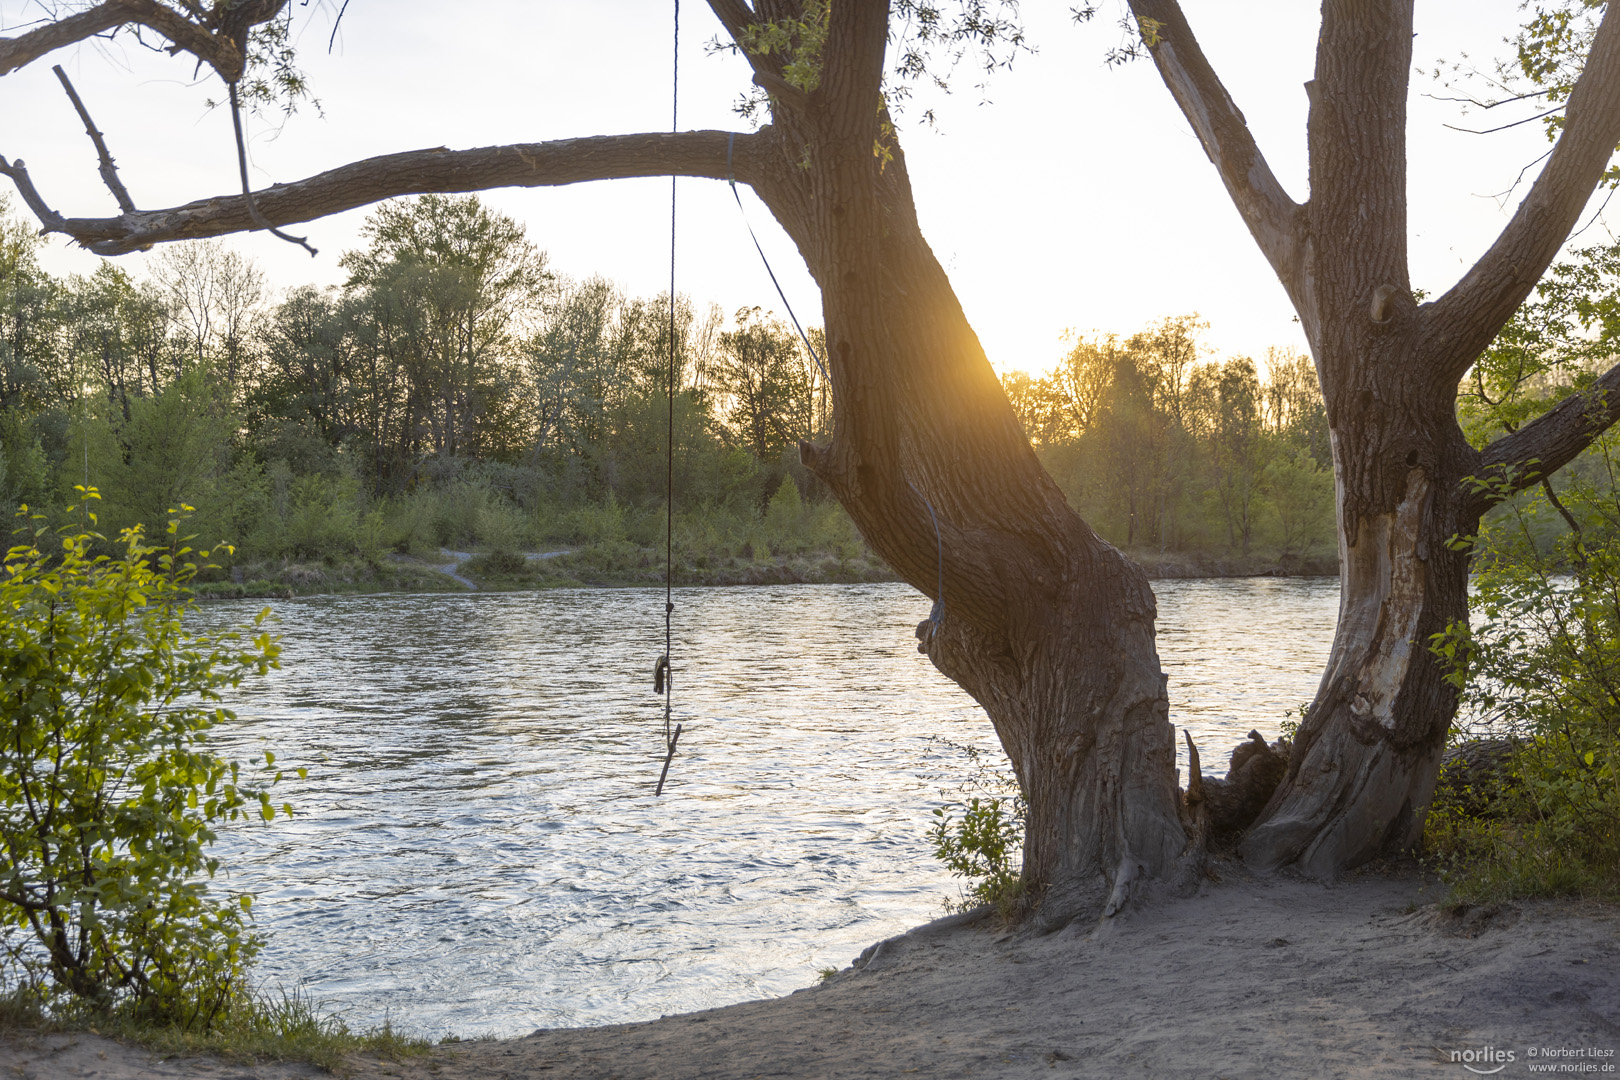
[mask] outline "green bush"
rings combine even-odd
[[[1024,890],[1018,857],[1023,837],[1022,802],[1016,799],[971,797],[964,805],[936,808],[933,812],[938,819],[928,833],[937,857],[957,876],[969,879],[973,883],[965,892],[960,908],[965,910],[981,904],[995,904],[1005,915]]]
[[[963,891],[961,902],[946,901],[947,910],[965,911],[981,904],[994,904],[1004,918],[1009,918],[1024,891],[1021,866],[1026,807],[1023,794],[1004,757],[975,747],[936,737],[931,740],[964,756],[969,772],[956,789],[968,797],[960,804],[952,802],[932,811],[936,820],[927,835],[934,847],[934,853],[954,874],[973,883]]]
[[[1620,892],[1620,547],[1620,500],[1608,448],[1598,450],[1609,466],[1605,484],[1576,483],[1560,497],[1576,528],[1548,547],[1537,545],[1538,517],[1551,513],[1538,497],[1517,499],[1470,543],[1484,552],[1475,581],[1474,626],[1454,625],[1430,643],[1463,696],[1457,738],[1483,734],[1517,740],[1518,748],[1497,789],[1465,804],[1440,800],[1431,809],[1426,838],[1449,882],[1464,900],[1564,894],[1614,895]],[[1488,814],[1471,804],[1489,803]]]
[[[0,579],[0,845],[0,931],[5,941],[0,980],[13,994],[36,995],[53,1011],[86,1011],[203,1029],[247,993],[243,973],[260,945],[248,922],[250,896],[221,897],[208,889],[219,862],[206,854],[218,824],[253,814],[272,819],[273,755],[267,752],[259,781],[243,778],[241,767],[208,749],[207,733],[232,714],[217,705],[220,690],[277,665],[279,646],[256,619],[250,641],[235,631],[198,635],[182,625],[200,553],[186,546],[176,516],[161,547],[149,544],[138,525],[120,533],[112,557],[92,553],[105,538],[87,530],[54,538],[36,519],[24,519],[26,542],[7,551]]]

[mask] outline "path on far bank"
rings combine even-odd
[[[433,569],[450,577],[469,591],[479,591],[479,584],[459,573],[461,565],[474,557],[474,553],[457,551],[441,548],[441,555],[449,557],[452,561],[441,565],[431,565]],[[525,552],[523,558],[528,561],[545,560],[571,553],[572,549],[561,549],[543,552]]]
[[[925,927],[884,943],[865,965],[795,995],[636,1024],[541,1031],[523,1038],[462,1044],[404,1062],[353,1061],[354,1076],[437,1080],[511,1080],[538,1077],[590,1080],[741,1080],[754,1077],[867,1080],[898,1078],[1152,1077],[1156,1078],[1467,1077],[1504,1065],[1501,1076],[1527,1075],[1549,1050],[1598,1050],[1599,1056],[1559,1060],[1591,1063],[1595,1075],[1620,1074],[1620,914],[1610,907],[1546,903],[1448,914],[1432,906],[1437,890],[1409,876],[1363,876],[1330,888],[1283,878],[1253,879],[1240,866],[1222,865],[1225,883],[1209,883],[1193,898],[1160,900],[1103,924],[1077,924],[1044,938],[1011,935],[980,927]],[[0,1043],[0,1076],[46,1080],[247,1080],[319,1075],[306,1067],[169,1061],[87,1036],[53,1036],[41,1041]]]

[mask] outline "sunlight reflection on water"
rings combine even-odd
[[[235,887],[257,891],[257,923],[270,937],[258,974],[335,1004],[353,1025],[391,1022],[423,1034],[517,1034],[541,1026],[622,1022],[788,992],[813,980],[817,967],[845,965],[866,944],[936,916],[957,887],[931,857],[923,835],[944,792],[967,774],[963,756],[930,736],[991,749],[994,737],[979,708],[916,652],[912,630],[930,603],[904,585],[679,589],[676,598],[676,713],[686,726],[664,798],[651,798],[663,752],[651,671],[662,644],[662,590],[581,590],[510,594],[314,598],[274,603],[285,668],[240,689],[231,703],[240,718],[215,737],[229,754],[275,749],[279,765],[309,767],[308,780],[286,779],[275,796],[294,803],[294,821],[228,831],[218,846]],[[1336,580],[1255,579],[1160,582],[1160,652],[1171,680],[1172,720],[1192,730],[1211,772],[1252,726],[1273,737],[1286,710],[1311,697],[1328,651],[1338,598]],[[245,620],[257,602],[211,603],[198,620],[216,625]]]

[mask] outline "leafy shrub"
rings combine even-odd
[[[1513,896],[1620,892],[1620,548],[1620,500],[1608,451],[1599,449],[1610,470],[1606,486],[1578,483],[1561,497],[1576,528],[1545,550],[1536,544],[1538,501],[1522,499],[1512,504],[1499,522],[1468,542],[1487,552],[1475,580],[1475,627],[1455,624],[1430,643],[1463,696],[1457,738],[1480,734],[1517,740],[1518,748],[1486,815],[1467,802],[1441,800],[1431,809],[1427,839],[1452,887],[1468,900]]]
[[[936,737],[934,741],[964,756],[970,771],[957,789],[967,797],[964,803],[950,802],[932,812],[936,820],[927,835],[934,846],[934,854],[956,875],[973,883],[963,891],[961,902],[946,902],[947,910],[967,910],[982,904],[995,904],[1004,918],[1012,916],[1015,903],[1024,894],[1021,865],[1026,808],[1022,793],[1005,757],[971,746]]]
[[[206,854],[216,825],[254,813],[268,821],[275,813],[268,796],[273,770],[256,783],[243,779],[240,765],[217,756],[206,744],[208,730],[232,714],[216,705],[220,690],[277,665],[279,647],[257,620],[249,642],[238,632],[194,634],[182,625],[196,564],[177,517],[169,522],[165,545],[151,546],[138,526],[123,530],[114,545],[116,557],[92,554],[100,535],[68,532],[56,544],[38,519],[24,519],[26,542],[7,551],[0,579],[0,839],[7,857],[0,864],[0,985],[37,994],[46,1005],[203,1028],[245,994],[244,971],[260,945],[248,922],[250,896],[218,897],[208,889],[219,862]]]
[[[767,544],[774,553],[803,549],[803,543],[798,539],[803,530],[805,514],[800,492],[792,476],[786,475],[768,503],[762,522],[763,531]]]
[[[1016,799],[971,797],[966,804],[936,808],[933,812],[938,819],[928,833],[937,857],[957,876],[973,881],[959,907],[964,910],[982,904],[995,904],[1005,915],[1024,890],[1018,857],[1023,835],[1022,802]]]

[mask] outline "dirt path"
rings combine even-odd
[[[478,591],[479,587],[477,583],[459,573],[460,566],[465,562],[473,557],[472,553],[452,551],[441,548],[441,555],[450,557],[452,561],[447,564],[436,565],[432,568],[448,576],[460,584],[469,591]]]
[[[473,553],[453,551],[441,548],[441,555],[450,557],[452,561],[446,564],[435,565],[431,568],[450,577],[469,591],[479,591],[479,586],[476,582],[460,573],[461,565],[473,557]],[[562,549],[544,552],[529,552],[524,554],[524,558],[529,561],[547,560],[571,553],[572,549]]]
[[[440,1080],[552,1077],[588,1080],[798,1078],[1255,1077],[1470,1077],[1452,1053],[1472,1052],[1473,1069],[1521,1077],[1551,1049],[1595,1049],[1610,1056],[1558,1059],[1592,1066],[1591,1075],[1620,1075],[1620,917],[1613,910],[1550,904],[1449,916],[1426,906],[1416,879],[1368,877],[1330,888],[1282,879],[1256,881],[1229,867],[1227,883],[1207,885],[1196,898],[1164,900],[1101,925],[1077,925],[1040,939],[934,924],[884,942],[864,964],[794,995],[633,1025],[541,1031],[525,1038],[459,1045],[407,1063],[355,1061],[355,1076]],[[152,1062],[147,1055],[88,1037],[56,1037],[38,1045],[0,1045],[0,1076],[52,1080],[159,1080],[309,1076],[312,1070],[282,1066],[232,1067],[210,1062]]]

